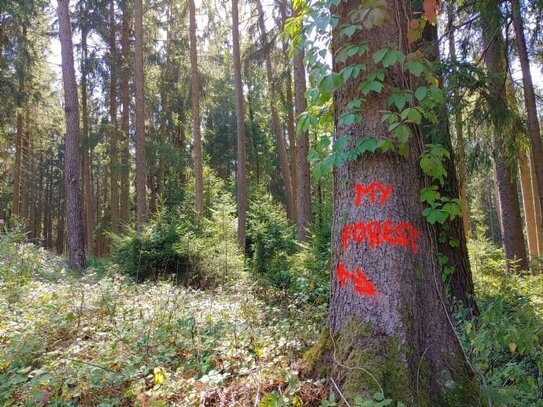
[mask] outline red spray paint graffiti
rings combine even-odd
[[[394,222],[390,220],[380,221],[357,222],[342,227],[342,249],[346,252],[350,243],[357,244],[367,243],[371,249],[381,248],[383,244],[394,246],[408,247],[414,255],[419,251],[418,241],[422,236],[421,232],[408,222]],[[353,284],[353,290],[360,295],[369,296],[375,296],[377,291],[374,285],[366,276],[360,267],[356,267],[353,273],[348,271],[344,262],[340,262],[336,269],[336,276],[341,287],[345,287],[350,280]],[[361,207],[364,198],[368,197],[370,203],[382,206],[388,201],[393,190],[392,184],[385,186],[379,182],[375,181],[367,186],[360,184],[355,184],[355,207]]]
[[[369,280],[363,272],[360,267],[357,267],[353,273],[349,272],[346,267],[344,262],[341,262],[336,269],[336,273],[338,280],[341,287],[345,287],[348,281],[353,281],[353,290],[357,293],[361,295],[370,296],[375,296],[377,292],[375,287],[373,283]]]
[[[360,206],[364,197],[369,196],[369,200],[371,204],[377,203],[382,206],[386,203],[390,196],[393,190],[392,185],[387,185],[386,187],[382,184],[376,181],[375,181],[366,187],[366,186],[362,184],[355,184],[355,203],[356,207]],[[377,192],[380,196],[379,200],[377,200]]]
[[[374,249],[380,247],[384,244],[396,246],[409,247],[413,254],[418,254],[418,240],[422,235],[416,228],[409,223],[405,222],[395,223],[389,220],[383,221],[358,222],[344,226],[342,230],[342,245],[344,252],[348,247],[350,242],[357,244],[368,243],[370,248]]]

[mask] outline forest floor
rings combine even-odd
[[[66,272],[63,260],[31,245],[11,244],[0,247],[0,405],[103,406],[258,406],[263,407],[336,405],[326,402],[329,388],[322,382],[306,378],[303,354],[314,344],[325,324],[326,306],[313,306],[295,296],[246,282],[229,289],[201,291],[165,282],[135,284],[109,264],[102,264],[81,275]],[[473,364],[484,377],[485,390],[498,406],[542,406],[543,386],[543,275],[504,275],[500,257],[471,246],[472,262],[481,315],[476,323],[457,314],[459,336]]]
[[[323,321],[324,309],[315,309],[290,298],[266,298],[254,287],[241,287],[228,291],[198,291],[164,282],[136,284],[117,274],[98,276],[95,272],[77,276],[66,272],[59,264],[48,271],[40,270],[39,274],[17,289],[11,287],[7,295],[0,296],[0,399],[7,404],[45,405],[49,399],[62,402],[52,405],[80,405],[84,406],[131,405],[149,406],[178,405],[182,406],[201,405],[211,406],[256,405],[255,400],[273,405],[284,397],[290,401],[301,400],[308,406],[313,399],[318,405],[326,396],[322,383],[301,379],[303,369],[302,354],[317,338]]]

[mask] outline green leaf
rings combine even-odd
[[[324,93],[328,93],[331,94],[334,90],[338,88],[343,84],[343,80],[342,75],[341,75],[337,73],[332,73],[330,74],[325,76],[321,81],[319,85],[319,90]]]
[[[362,119],[361,115],[357,113],[346,113],[348,114],[343,114],[338,121],[338,126],[345,125],[349,125],[355,123],[360,123]]]
[[[376,80],[372,80],[374,81],[366,82],[361,84],[359,89],[364,95],[368,95],[371,92],[381,93],[382,90],[384,86],[382,82]]]
[[[376,64],[380,63],[389,51],[389,48],[385,47],[380,49],[373,54],[373,59]]]
[[[406,143],[408,140],[411,133],[411,131],[407,125],[401,124],[399,124],[393,128],[391,132],[401,143]]]
[[[355,25],[348,25],[344,27],[343,27],[341,31],[341,35],[351,38],[357,30],[357,26]]]
[[[432,204],[437,201],[440,197],[440,193],[437,190],[437,186],[433,186],[429,188],[423,188],[420,193],[420,202],[425,203]]]
[[[405,69],[413,75],[417,77],[420,77],[424,70],[424,66],[421,62],[412,60],[405,63]]]
[[[369,137],[358,141],[355,148],[355,151],[360,155],[368,151],[374,153],[376,150],[378,146],[378,142],[376,138],[374,137]]]
[[[421,102],[425,99],[428,93],[428,88],[426,87],[418,87],[415,91],[415,97]]]
[[[380,139],[378,143],[377,148],[381,149],[382,152],[385,153],[391,150],[394,150],[394,143],[391,141],[387,139]]]
[[[401,52],[393,50],[389,50],[386,54],[382,60],[382,65],[386,68],[387,68],[393,65],[398,62],[403,63],[405,59],[405,56]]]

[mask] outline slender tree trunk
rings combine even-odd
[[[289,57],[289,46],[286,40],[283,43],[283,54],[285,62],[286,71],[285,82],[285,92],[287,119],[287,131],[289,143],[289,148],[290,166],[292,186],[292,194],[295,201],[294,209],[296,218],[297,220],[297,206],[296,202],[298,194],[297,193],[296,151],[296,129],[294,115],[294,109],[292,87],[293,87],[291,61]],[[279,8],[280,10],[282,26],[284,30],[287,18],[287,0],[280,0]]]
[[[194,0],[189,0],[190,51],[191,63],[192,108],[193,133],[194,141],[194,161],[195,183],[195,210],[199,215],[203,215],[203,167],[202,152],[201,129],[200,106],[200,85],[198,65],[197,40],[196,10]]]
[[[233,63],[237,125],[237,198],[238,220],[238,241],[239,247],[243,250],[245,249],[246,231],[246,214],[247,198],[246,175],[246,157],[244,111],[244,106],[242,82],[241,71],[241,60],[239,30],[239,19],[238,0],[232,0],[232,29],[233,51]]]
[[[509,163],[509,159],[505,145],[507,134],[503,120],[507,116],[507,97],[505,84],[506,76],[506,61],[505,46],[501,31],[501,24],[499,4],[496,0],[484,0],[480,5],[483,18],[481,19],[483,28],[483,47],[486,51],[484,57],[487,68],[493,79],[487,102],[491,108],[491,118],[494,132],[493,141],[495,153],[494,159],[496,171],[496,181],[501,211],[501,230],[507,266],[507,270],[528,270],[528,263],[520,213],[519,199],[516,184],[512,176],[514,172]]]
[[[146,218],[146,174],[145,151],[145,114],[144,83],[143,50],[143,13],[142,0],[135,0],[135,75],[136,93],[135,97],[136,101],[136,217],[137,229],[140,231]]]
[[[307,229],[312,219],[311,206],[310,169],[308,158],[309,146],[309,138],[307,132],[302,130],[297,125],[296,150],[296,172],[297,180],[296,185],[297,195],[296,199],[297,205],[297,237],[299,241],[306,241],[308,236]],[[303,41],[297,45],[297,49],[293,59],[294,79],[295,112],[298,119],[306,109],[306,101],[305,96],[306,86]],[[298,16],[298,11],[294,10],[294,16]]]
[[[111,230],[114,234],[118,232],[119,216],[119,168],[118,145],[117,112],[117,57],[115,19],[115,0],[110,0],[109,11],[109,41],[110,63],[109,105],[110,125],[110,168],[111,180],[110,203]]]
[[[533,257],[538,255],[538,249],[536,216],[534,204],[535,203],[534,198],[530,168],[530,164],[527,153],[524,151],[519,152],[519,167],[525,218],[526,232],[528,243],[528,247],[530,256]]]
[[[17,127],[16,140],[15,163],[14,176],[13,201],[13,205],[12,212],[15,217],[20,217],[20,210],[21,183],[22,179],[21,175],[22,169],[23,139],[24,125],[24,118],[22,112],[17,114]]]
[[[466,174],[465,159],[465,144],[463,126],[463,116],[461,104],[461,99],[455,89],[453,92],[454,105],[455,105],[454,123],[456,135],[456,151],[459,191],[459,196],[462,213],[462,217],[463,227],[466,239],[468,238],[470,233],[469,224],[469,214],[467,198]],[[448,38],[449,42],[449,54],[452,61],[456,62],[456,54],[455,31],[451,29],[453,25],[454,12],[454,7],[455,1],[451,1],[448,6],[448,12],[449,22],[448,26],[449,32]]]
[[[69,258],[69,264],[70,268],[78,270],[85,268],[85,257],[82,204],[81,199],[81,161],[79,149],[80,136],[79,121],[79,110],[76,79],[74,65],[71,24],[69,12],[69,0],[58,0],[59,35],[61,44],[62,68],[64,87],[66,123],[67,127],[65,143],[65,171],[66,205]]]
[[[260,0],[256,0],[258,16],[258,22],[264,47],[269,48],[265,53],[265,62],[268,85],[268,95],[272,120],[273,130],[277,140],[278,153],[283,181],[288,218],[294,222],[296,219],[296,214],[290,170],[287,151],[285,143],[279,114],[276,102],[276,94],[271,56],[271,45],[269,42],[265,24],[265,18],[263,8]]]
[[[469,369],[450,319],[441,281],[438,241],[435,231],[422,216],[423,207],[419,199],[420,191],[425,185],[419,161],[423,142],[420,131],[415,131],[408,141],[409,156],[405,158],[396,153],[381,153],[367,154],[354,161],[348,161],[334,170],[334,216],[332,234],[332,260],[333,268],[329,322],[330,329],[329,350],[326,360],[332,379],[350,404],[357,395],[372,395],[377,391],[383,392],[385,397],[415,406],[443,406],[453,395],[460,395],[451,405],[481,405],[474,375]],[[386,1],[387,16],[382,23],[367,29],[361,29],[348,41],[340,32],[344,24],[353,24],[351,17],[361,2],[350,0],[339,4],[333,11],[339,18],[339,23],[333,32],[332,50],[334,56],[343,45],[367,40],[369,49],[364,56],[354,58],[348,63],[365,63],[369,73],[378,68],[371,57],[376,51],[406,36],[412,1]],[[389,108],[387,101],[394,88],[405,89],[404,74],[396,65],[386,70],[385,87],[380,93],[371,92],[363,103],[361,123],[336,125],[336,135],[350,134],[350,149],[370,134],[380,139],[393,137],[381,119],[381,112]],[[334,116],[336,121],[349,110],[348,105],[366,78],[364,74],[342,86],[334,95]],[[346,65],[335,59],[333,72],[340,72]],[[406,54],[410,51],[407,44],[399,43],[399,49]],[[378,200],[368,193],[372,187]]]
[[[120,95],[122,107],[121,123],[122,139],[120,144],[121,148],[120,185],[120,219],[125,226],[130,223],[130,195],[129,197],[130,185],[129,175],[130,169],[130,157],[129,148],[130,130],[129,126],[130,106],[129,74],[130,70],[130,16],[128,0],[123,0],[123,16],[121,37],[122,59],[122,65],[120,73]]]
[[[528,128],[530,136],[532,150],[532,154],[536,160],[533,161],[534,167],[535,177],[538,187],[538,201],[539,211],[543,210],[543,147],[537,111],[535,92],[530,69],[529,58],[524,31],[524,26],[521,14],[520,0],[511,0],[513,25],[515,29],[518,50],[523,80],[525,104],[528,117]]]
[[[538,201],[539,194],[538,187],[535,174],[534,161],[533,156],[530,154],[528,154],[529,160],[531,176],[532,188],[534,197],[534,201],[533,205],[535,214],[535,223],[536,227],[537,247],[538,245],[537,255],[539,256],[543,255],[543,222],[541,209],[539,205],[537,205]]]
[[[87,46],[88,31],[86,20],[82,25],[81,31],[82,41],[81,84],[82,132],[83,144],[83,174],[84,194],[86,237],[86,251],[89,256],[95,256],[94,239],[95,241],[94,232],[96,225],[94,198],[94,194],[91,176],[92,170],[92,163],[91,158],[92,154],[89,136],[88,98],[87,77],[88,44]]]
[[[439,224],[435,225],[437,235],[446,236],[446,239],[439,239],[438,248],[440,253],[447,258],[447,266],[453,267],[453,271],[445,283],[448,287],[453,298],[462,302],[463,306],[477,316],[478,310],[475,298],[473,279],[470,266],[467,245],[467,236],[462,218],[457,218],[449,220],[443,225]],[[444,160],[443,164],[447,174],[445,182],[438,184],[438,190],[442,196],[460,200],[460,187],[456,171],[456,154],[454,153],[446,105],[441,105],[438,124],[428,123],[424,120],[421,126],[426,143],[443,145],[450,153],[449,157]],[[438,63],[440,58],[439,51],[439,45],[437,25],[427,24],[422,35],[422,45],[426,52],[426,56],[430,61]],[[451,245],[450,241],[455,241],[457,245]],[[418,9],[414,12],[422,12],[422,9]]]

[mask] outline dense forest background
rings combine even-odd
[[[540,126],[543,5],[537,0],[485,1],[315,0],[203,0],[0,0],[0,401],[6,405],[221,405],[288,406],[482,405],[543,406],[543,151]],[[354,268],[363,260],[369,269]]]

